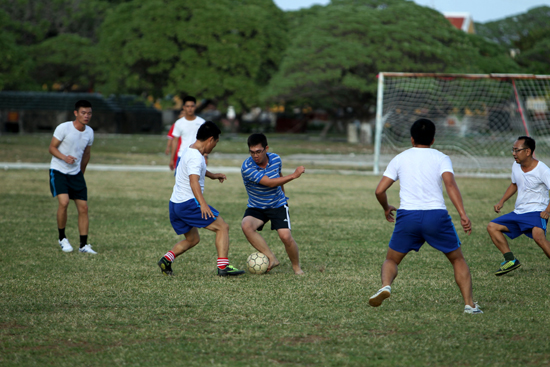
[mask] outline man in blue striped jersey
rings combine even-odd
[[[262,230],[265,223],[271,220],[271,229],[277,231],[292,264],[293,270],[297,275],[305,274],[301,268],[299,260],[299,249],[291,233],[291,227],[288,207],[283,185],[301,176],[306,170],[303,166],[296,168],[295,172],[286,176],[282,176],[282,163],[280,157],[276,154],[268,152],[269,148],[266,136],[260,133],[251,135],[248,139],[248,146],[251,157],[247,158],[243,163],[241,171],[245,187],[249,197],[247,207],[241,224],[243,232],[253,247],[268,257],[269,261],[268,271],[281,264],[258,231]]]

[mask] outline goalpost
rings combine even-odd
[[[525,135],[533,137],[537,143],[535,157],[550,165],[550,75],[484,74],[390,73],[382,72],[378,75],[378,89],[373,170],[377,175],[396,154],[410,147],[410,125],[419,118],[428,118],[436,124],[435,148],[451,156],[454,169],[458,172],[490,176],[504,172],[509,173],[513,162],[511,147],[518,136]]]

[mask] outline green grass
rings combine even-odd
[[[92,147],[92,158],[91,163],[100,164],[138,164],[142,165],[159,164],[168,164],[168,157],[164,155],[166,144],[166,135],[102,135],[96,134],[94,143]],[[331,138],[323,139],[310,135],[288,134],[268,134],[270,147],[282,156],[292,154],[329,154],[372,153],[372,147],[346,144],[345,138]],[[52,159],[48,152],[48,147],[52,138],[52,134],[38,134],[10,135],[0,135],[0,162],[22,162],[45,163]],[[237,135],[222,134],[214,153],[248,153],[246,142],[248,135],[241,134]]]
[[[372,177],[306,174],[287,185],[294,235],[299,245],[305,277],[294,276],[281,242],[271,230],[263,233],[282,263],[271,274],[222,279],[215,275],[216,256],[213,233],[201,229],[201,243],[174,262],[174,277],[163,277],[155,262],[178,240],[169,223],[168,204],[174,177],[169,173],[87,172],[90,214],[90,240],[99,255],[65,254],[58,249],[55,217],[57,203],[49,193],[47,171],[7,170],[0,174],[0,366],[56,365],[213,366],[315,365],[332,366],[460,366],[550,365],[548,342],[550,296],[549,261],[535,243],[525,237],[512,241],[512,248],[524,267],[500,278],[493,275],[502,258],[484,229],[494,215],[491,208],[508,186],[508,180],[458,179],[473,226],[472,236],[461,235],[464,253],[473,273],[474,297],[486,314],[464,316],[462,299],[453,278],[452,268],[444,256],[428,246],[404,259],[390,299],[378,308],[368,307],[367,299],[380,287],[379,272],[394,225],[386,222],[373,194],[378,178]],[[246,194],[240,176],[231,173],[223,184],[207,180],[205,196],[230,225],[230,261],[240,268],[253,250],[244,237],[239,226],[246,204]],[[77,246],[76,209],[71,203],[67,232],[69,239]],[[390,188],[390,202],[398,205],[398,186]],[[460,229],[455,210],[449,211]]]

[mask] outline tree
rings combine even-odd
[[[516,49],[520,52],[516,57],[517,63],[523,67],[526,72],[536,74],[550,74],[550,56],[548,50],[550,43],[550,7],[546,6],[534,8],[523,14],[484,24],[476,24],[476,28],[479,34],[486,38],[504,46],[510,49]]]
[[[258,95],[261,87],[266,85],[271,75],[276,71],[287,43],[285,18],[283,12],[275,6],[271,0],[220,0],[216,1],[166,0],[151,1],[143,0],[135,0],[118,6],[106,19],[101,28],[99,47],[100,66],[98,70],[103,84],[100,89],[105,92],[145,93],[159,97],[169,94],[185,96],[189,94],[218,101],[222,107],[232,105],[239,111],[258,103]]]
[[[484,23],[475,23],[476,33],[481,36],[498,44],[511,48],[518,47],[517,42],[526,37],[533,31],[541,29],[547,28],[550,21],[550,7],[546,6],[542,6],[531,9],[525,13],[505,18],[501,20]]]
[[[0,66],[0,80],[14,79],[9,82],[0,82],[0,89],[37,89],[46,86],[49,90],[54,85],[63,90],[83,89],[88,90],[93,88],[94,78],[92,67],[94,62],[93,51],[93,44],[96,38],[96,33],[108,9],[113,8],[118,1],[96,0],[16,0],[0,0],[0,13],[4,15],[0,21],[2,28],[0,44],[6,45],[6,57],[0,63],[4,64],[13,60],[20,60],[13,64],[14,68],[10,73],[5,65]]]
[[[454,28],[440,13],[404,0],[333,0],[331,4],[314,10],[311,16],[292,15],[293,19],[302,19],[299,29],[293,31],[293,38],[289,47],[286,51],[279,71],[272,79],[262,98],[270,101],[292,101],[298,103],[306,103],[314,107],[323,107],[333,111],[352,106],[356,117],[366,117],[376,101],[377,75],[379,71],[480,73],[493,72],[514,72],[520,70],[503,48],[474,35],[468,35]]]
[[[2,51],[2,55],[0,58],[0,90],[9,89],[14,89],[18,86],[23,86],[29,89],[36,87],[28,74],[32,68],[32,61],[29,60],[26,48],[17,44],[16,39],[16,35],[5,27],[0,34],[0,48]],[[9,15],[0,8],[0,24],[6,25],[11,23]]]

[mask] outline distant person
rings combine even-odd
[[[73,248],[66,236],[65,231],[67,220],[67,210],[70,200],[74,200],[78,211],[78,225],[80,236],[80,253],[96,254],[89,243],[87,245],[89,224],[87,200],[87,189],[84,174],[91,155],[91,149],[94,139],[94,133],[92,128],[87,126],[92,116],[92,106],[90,102],[85,100],[79,100],[75,105],[74,114],[76,119],[58,125],[54,132],[49,148],[49,153],[53,155],[50,166],[50,187],[52,195],[58,199],[57,221],[59,236],[59,244],[63,252],[72,252]]]
[[[171,158],[171,163],[173,163],[173,165],[169,165],[170,169],[174,171],[174,166],[175,168],[177,164],[177,160],[178,156],[174,153],[179,151],[181,144],[181,137],[179,138],[175,138],[173,135],[173,131],[176,124],[174,121],[167,135],[168,140],[167,141],[167,145],[165,151],[165,155],[169,155]],[[177,118],[178,120],[184,117],[185,113],[185,112],[182,107]],[[174,139],[178,139],[177,140],[177,143],[175,152],[172,147],[172,143]]]
[[[442,193],[442,182],[444,183],[449,197],[459,213],[463,229],[467,234],[471,234],[471,223],[465,211],[460,192],[454,178],[454,174],[450,158],[437,150],[430,148],[433,144],[436,128],[432,121],[427,119],[421,119],[414,122],[410,130],[412,147],[392,159],[376,189],[376,196],[383,209],[387,221],[394,222],[394,212],[396,208],[388,204],[386,192],[396,180],[400,180],[400,208],[397,212],[397,220],[381,272],[382,288],[369,299],[369,304],[374,307],[380,306],[384,300],[391,296],[391,285],[398,273],[398,265],[411,250],[418,251],[425,242],[446,255],[454,269],[455,280],[461,292],[465,304],[464,313],[475,314],[483,313],[473,300],[471,274],[460,248],[461,244],[450,216],[447,211]]]
[[[192,96],[188,96],[183,99],[183,105],[182,109],[183,113],[183,117],[177,120],[172,131],[173,140],[172,138],[171,159],[169,165],[171,170],[174,170],[177,166],[183,151],[196,141],[197,137],[197,132],[199,128],[205,121],[204,119],[195,115],[196,105],[196,99]],[[179,149],[178,146],[178,140],[180,140]]]
[[[183,151],[180,162],[176,169],[176,180],[169,203],[170,221],[177,235],[184,235],[185,239],[179,242],[157,262],[164,275],[173,275],[172,264],[176,257],[182,254],[199,243],[200,239],[198,228],[205,228],[216,233],[215,244],[218,253],[217,266],[217,272],[219,276],[235,276],[245,273],[229,264],[228,256],[229,240],[229,227],[219,214],[217,210],[207,204],[203,195],[205,177],[219,180],[221,183],[226,180],[226,175],[219,173],[213,174],[206,170],[204,155],[210,153],[219,141],[220,130],[213,122],[207,121],[198,129],[196,141]]]
[[[266,136],[262,134],[251,134],[247,142],[251,157],[247,158],[242,165],[241,172],[245,187],[249,196],[247,207],[241,225],[245,236],[253,247],[268,257],[269,261],[268,271],[281,264],[264,239],[259,233],[267,222],[271,220],[271,229],[276,230],[283,244],[291,262],[294,273],[298,275],[304,274],[300,266],[298,246],[291,233],[291,227],[288,204],[283,185],[301,176],[306,171],[303,166],[296,168],[295,172],[286,176],[282,176],[282,163],[278,154],[270,153]]]
[[[495,275],[500,276],[519,268],[521,264],[511,251],[504,234],[513,239],[523,234],[533,239],[550,259],[550,242],[545,238],[548,219],[550,215],[550,201],[549,197],[550,183],[550,170],[547,165],[533,157],[536,146],[535,140],[527,136],[520,136],[513,145],[512,152],[515,162],[512,167],[511,183],[498,203],[494,207],[495,213],[500,213],[505,202],[517,192],[517,196],[514,211],[499,217],[490,222],[487,228],[489,234],[493,242],[503,255],[504,259]]]

